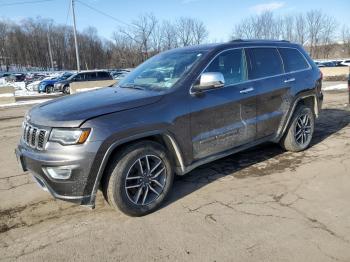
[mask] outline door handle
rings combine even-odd
[[[254,91],[254,89],[255,88],[251,87],[249,88],[248,88],[240,90],[240,93],[243,94],[244,94]]]
[[[284,83],[294,82],[296,79],[295,78],[292,78],[284,80]]]

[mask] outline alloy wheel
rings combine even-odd
[[[155,201],[162,193],[166,183],[167,177],[166,168],[162,160],[158,157],[154,155],[144,155],[136,160],[131,167],[126,175],[125,186],[126,193],[128,197],[131,202],[137,205],[148,205]]]
[[[295,130],[295,138],[296,142],[300,145],[304,145],[308,143],[309,143],[310,140],[312,135],[311,132],[311,122],[310,118],[308,114],[304,114],[300,116],[299,116],[296,123]]]

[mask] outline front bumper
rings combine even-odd
[[[15,150],[15,153],[18,161],[24,171],[30,171],[36,181],[42,189],[50,193],[55,198],[83,205],[94,206],[94,196],[92,195],[92,191],[96,176],[93,172],[91,166],[96,155],[94,152],[98,144],[90,142],[83,145],[63,146],[56,143],[51,143],[46,146],[52,150],[47,150],[39,151],[29,147],[22,140]],[[42,169],[46,167],[59,167],[62,166],[73,166],[74,168],[69,179],[55,179],[50,176]]]

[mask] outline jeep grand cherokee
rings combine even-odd
[[[195,46],[171,50],[154,56],[139,66],[115,86],[56,99],[33,107],[27,114],[23,123],[23,132],[16,153],[24,170],[29,170],[39,184],[56,198],[94,207],[97,189],[101,188],[109,204],[129,215],[138,216],[147,214],[157,209],[169,194],[175,174],[183,175],[201,165],[267,141],[279,143],[286,150],[301,151],[309,146],[314,131],[315,117],[319,114],[323,97],[321,90],[321,75],[319,69],[300,46],[286,41],[250,41],[238,40],[227,43]]]

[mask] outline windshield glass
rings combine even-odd
[[[58,78],[60,80],[64,80],[70,77],[71,76],[73,75],[70,73],[65,73]]]
[[[172,88],[181,77],[188,72],[191,67],[196,63],[203,54],[203,52],[196,51],[183,51],[161,54],[154,57],[148,60],[139,66],[125,77],[118,84],[119,87],[150,89],[161,90],[166,90]]]
[[[66,79],[68,80],[71,80],[76,76],[79,74],[74,74],[70,76]]]

